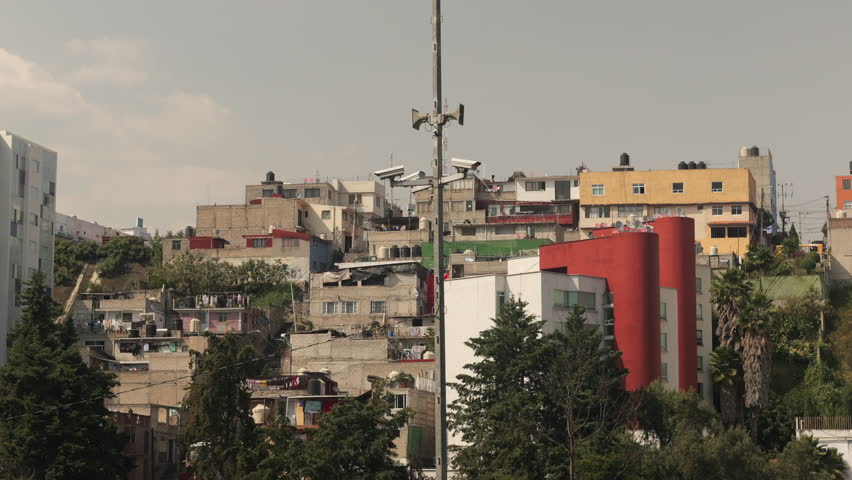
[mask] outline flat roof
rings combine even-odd
[[[410,260],[394,260],[366,262],[353,262],[337,263],[335,264],[338,268],[343,269],[347,269],[378,266],[393,265],[416,263],[421,263],[417,260],[412,259]]]

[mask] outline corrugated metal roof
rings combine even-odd
[[[823,290],[821,279],[818,275],[812,275],[794,276],[767,276],[755,281],[762,287],[765,294],[772,300],[780,300],[793,298],[805,295],[814,290],[822,294]]]

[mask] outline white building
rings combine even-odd
[[[819,445],[836,449],[842,457],[847,468],[846,479],[852,479],[852,434],[852,417],[796,417],[796,439],[805,436],[810,436],[817,440]]]
[[[148,232],[146,227],[144,227],[144,220],[140,217],[136,217],[136,224],[132,227],[128,227],[119,229],[119,233],[126,235],[133,236],[141,238],[146,241],[151,239],[151,236]]]
[[[19,295],[34,272],[39,269],[45,273],[48,287],[53,285],[54,244],[53,237],[55,219],[57,153],[7,131],[0,131],[0,364],[5,363],[7,339],[8,334],[20,318],[21,310]]]
[[[57,212],[55,217],[54,232],[55,235],[75,241],[87,241],[96,243],[100,245],[103,237],[111,237],[121,235],[121,232],[115,229],[101,225],[96,222],[91,222],[77,218],[77,216],[70,216]]]

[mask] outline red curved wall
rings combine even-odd
[[[694,219],[686,217],[664,217],[656,220],[652,223],[655,233],[659,234],[660,280],[660,287],[677,288],[678,322],[678,375],[679,389],[697,391],[697,345],[696,292],[695,283],[696,273]]]
[[[616,348],[623,352],[623,366],[629,370],[625,386],[629,390],[636,390],[646,386],[660,377],[660,295],[660,250],[659,237],[656,233],[632,232],[604,238],[540,246],[540,269],[575,274],[602,277],[607,279],[609,290],[613,292],[614,306]]]

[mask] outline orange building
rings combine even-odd
[[[850,175],[836,176],[836,210],[852,210],[852,162],[850,162]]]

